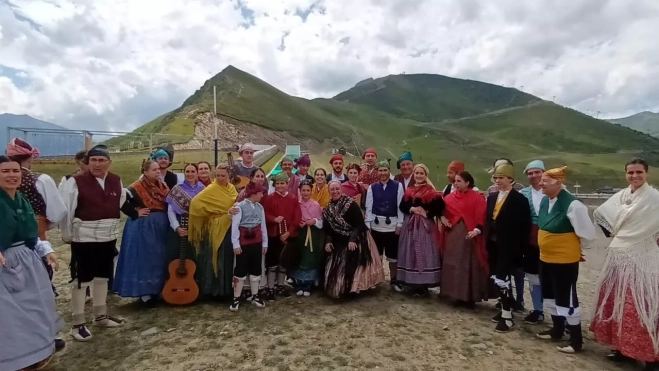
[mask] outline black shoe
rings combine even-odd
[[[268,289],[266,295],[265,294],[265,299],[270,302],[274,302],[275,300],[275,290],[273,287],[272,289]]]
[[[532,311],[524,318],[524,322],[528,324],[534,325],[544,321],[545,318],[543,312],[539,311]]]
[[[567,325],[567,328],[570,329],[570,339],[568,343],[564,346],[559,346],[558,349],[560,352],[572,354],[582,351],[584,346],[582,332],[581,328],[581,324],[576,325]]]
[[[515,325],[513,320],[511,319],[507,319],[501,318],[498,322],[496,328],[495,326],[495,331],[499,333],[506,333],[510,331],[514,328]]]
[[[290,292],[282,285],[278,285],[277,287],[276,285],[276,295],[285,298],[289,298],[292,296]]]
[[[491,321],[494,323],[499,323],[502,318],[502,314],[501,310],[498,314],[491,318]],[[511,312],[511,316],[514,321],[515,316]]]
[[[552,315],[551,317],[553,326],[551,329],[537,333],[536,337],[540,339],[558,341],[562,340],[565,334],[565,321],[564,317]]]
[[[252,305],[253,305],[259,308],[264,308],[266,305],[262,298],[261,298],[259,294],[252,296],[251,301]]]
[[[66,343],[63,339],[59,338],[56,338],[55,341],[55,352],[58,352],[64,349],[66,345]]]
[[[495,308],[498,310],[502,310],[502,306],[501,301],[499,301],[495,304]]]
[[[646,362],[645,364],[645,368],[642,370],[645,371],[659,371],[659,362]]]
[[[241,298],[239,297],[234,297],[233,301],[229,308],[230,310],[234,312],[238,311],[241,303]]]
[[[626,362],[632,360],[631,358],[624,355],[618,350],[613,349],[610,353],[606,355],[606,359],[611,361],[614,362]]]

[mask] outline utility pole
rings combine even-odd
[[[552,98],[552,102],[556,101],[555,100],[555,94]]]
[[[213,119],[215,132],[214,137],[214,159],[215,166],[216,168],[219,164],[218,151],[219,140],[218,142],[218,135],[217,114],[217,102],[216,91],[216,87],[214,84],[213,88],[214,102],[214,114]]]
[[[596,118],[598,118],[600,113],[600,111],[597,111]]]

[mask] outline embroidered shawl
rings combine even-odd
[[[659,247],[657,243],[659,236],[659,191],[646,183],[635,191],[629,187],[617,193],[594,211],[595,223],[607,231],[613,237],[609,244],[605,263],[601,273],[597,291],[601,298],[593,316],[602,321],[614,321],[619,325],[618,332],[622,331],[623,318],[627,293],[631,293],[636,311],[641,322],[647,330],[653,344],[655,353],[659,353],[659,284]],[[610,318],[604,318],[603,310],[609,302],[613,302],[613,312]]]
[[[317,201],[321,208],[326,208],[330,200],[330,196],[329,191],[328,184],[325,184],[319,189],[316,184],[312,184],[312,192],[311,199]]]
[[[336,233],[346,236],[349,236],[352,232],[354,228],[345,221],[344,217],[351,204],[355,200],[343,194],[338,200],[334,201],[335,200],[330,201],[323,214],[323,218]]]
[[[135,191],[145,207],[151,210],[166,210],[166,198],[169,192],[169,188],[162,180],[152,181],[143,175],[139,180],[135,181],[131,186]]]
[[[177,215],[188,213],[191,200],[200,192],[205,188],[202,182],[197,181],[194,185],[190,185],[186,180],[184,182],[173,187],[166,199],[166,201]]]

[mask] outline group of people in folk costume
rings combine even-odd
[[[195,251],[188,256],[198,264],[196,279],[202,295],[232,298],[230,309],[236,312],[245,301],[262,308],[270,301],[291,296],[285,284],[288,278],[300,297],[320,289],[333,298],[357,295],[384,282],[383,256],[389,264],[391,290],[421,296],[434,286],[461,307],[473,307],[476,303],[498,298],[499,313],[493,318],[498,332],[508,332],[516,325],[513,313],[523,311],[524,273],[528,281],[533,307],[523,321],[530,324],[543,323],[545,310],[551,317],[551,329],[537,333],[539,339],[560,340],[569,332],[569,342],[558,349],[569,354],[583,350],[580,308],[576,285],[583,249],[601,232],[611,239],[597,289],[597,301],[591,326],[595,339],[614,348],[608,357],[616,361],[631,359],[645,362],[647,370],[659,370],[659,219],[659,192],[647,184],[648,163],[636,158],[625,165],[628,186],[595,210],[592,224],[586,207],[565,189],[566,167],[547,170],[541,160],[533,161],[523,170],[530,184],[527,188],[516,182],[512,161],[499,158],[491,170],[493,183],[484,199],[461,162],[453,161],[446,170],[450,183],[441,191],[430,183],[428,167],[414,163],[410,151],[403,154],[397,162],[400,173],[392,177],[389,161],[379,161],[373,148],[363,153],[364,164],[344,164],[341,155],[332,156],[330,174],[320,167],[311,175],[309,156],[281,160],[282,171],[268,185],[264,171],[253,164],[254,148],[249,144],[242,146],[234,172],[251,180],[240,192],[232,183],[229,165],[220,163],[212,177],[209,163],[186,164],[182,184],[169,169],[174,153],[159,149],[142,166],[142,176],[125,189],[120,178],[109,172],[111,162],[109,150],[101,144],[76,156],[80,171],[63,179],[58,189],[52,177],[29,170],[39,152],[23,140],[13,139],[0,160],[0,222],[4,227],[0,240],[0,323],[3,345],[0,349],[0,370],[41,369],[65,343],[56,337],[63,325],[55,309],[55,291],[49,279],[60,264],[44,232],[59,225],[64,242],[71,244],[72,337],[82,342],[92,339],[84,311],[85,300],[93,301],[93,324],[100,327],[119,327],[124,321],[108,314],[106,300],[109,289],[125,297],[137,297],[147,305],[155,304],[167,278],[166,264],[180,255],[180,241],[189,241]],[[117,258],[120,213],[128,216]]]

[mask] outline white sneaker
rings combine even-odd
[[[312,294],[310,292],[306,291],[305,290],[303,294],[305,298],[306,297],[308,297]]]
[[[82,324],[84,325],[76,326],[72,327],[70,333],[72,337],[76,340],[81,342],[85,342],[91,340],[92,338],[92,334],[86,327],[86,325]]]
[[[302,290],[298,290],[300,291],[297,291],[296,295],[298,296],[302,296],[304,295],[304,291]]]
[[[119,327],[123,325],[125,321],[122,319],[117,318],[106,315],[102,316],[99,316],[94,319],[94,324],[95,326],[106,327],[110,328]]]

